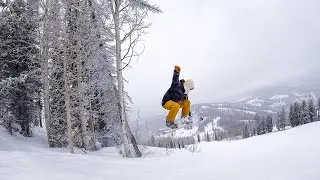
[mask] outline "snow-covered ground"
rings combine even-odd
[[[289,95],[283,94],[279,95],[275,95],[269,99],[272,99],[270,100],[279,99],[284,99],[289,97]]]
[[[286,104],[284,101],[278,101],[280,102],[276,102],[271,105],[270,106],[270,107],[275,108],[283,106],[287,105]]]
[[[116,154],[115,150],[111,148],[106,148],[94,153],[86,154],[70,154],[63,150],[55,150],[46,148],[45,139],[40,137],[32,138],[26,141],[21,137],[10,137],[0,127],[0,180],[7,180],[85,180],[142,180],[147,179],[158,180],[194,180],[198,179],[205,180],[297,180],[320,180],[320,174],[319,168],[320,164],[320,143],[318,143],[320,135],[320,122],[317,122],[294,128],[285,131],[272,133],[243,140],[214,142],[201,143],[197,145],[197,152],[192,152],[186,149],[180,150],[170,150],[151,148],[144,149],[144,157],[140,158],[123,158]],[[35,134],[41,137],[41,132]]]
[[[254,114],[257,112],[252,111],[237,109],[226,108],[218,107],[220,108],[216,108],[223,111],[236,111],[250,114]]]
[[[261,102],[262,103],[266,101],[260,99],[256,98],[257,99],[250,100],[245,103],[248,104],[252,106],[262,106]]]

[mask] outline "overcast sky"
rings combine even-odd
[[[228,95],[232,95],[256,88],[273,84],[286,79],[301,75],[313,67],[320,66],[320,0],[314,0],[213,0],[149,0],[153,4],[157,4],[164,10],[164,14],[150,15],[149,19],[152,23],[149,33],[143,38],[146,49],[137,61],[132,62],[133,69],[125,69],[125,76],[129,81],[126,87],[134,101],[134,111],[139,108],[142,116],[156,115],[166,113],[160,105],[163,95],[170,85],[174,65],[181,65],[181,78],[187,79],[192,78],[195,82],[195,90],[189,95],[192,103],[210,102],[228,99]]]

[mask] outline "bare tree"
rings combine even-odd
[[[145,24],[144,21],[149,11],[157,13],[161,12],[159,7],[150,5],[147,1],[141,0],[107,0],[106,4],[111,11],[112,16],[111,19],[111,23],[106,28],[110,35],[114,39],[115,45],[115,55],[117,71],[118,97],[119,101],[120,115],[122,134],[123,143],[124,147],[124,155],[127,157],[132,156],[132,151],[129,144],[131,143],[135,152],[135,155],[139,157],[142,155],[138,147],[134,137],[131,132],[125,117],[125,102],[124,85],[124,81],[122,71],[124,68],[128,67],[132,58],[140,55],[133,50],[139,41],[140,36],[145,32],[143,31],[151,25]],[[129,58],[129,62],[125,63],[123,61]],[[127,43],[128,48],[122,48]],[[125,51],[124,55],[122,55],[122,51]]]

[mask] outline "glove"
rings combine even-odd
[[[175,67],[175,71],[178,72],[180,72],[181,68],[177,65]]]

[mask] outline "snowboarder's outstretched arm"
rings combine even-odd
[[[178,87],[180,82],[179,79],[180,71],[180,67],[176,65],[174,71],[172,81],[171,87],[173,88]]]

